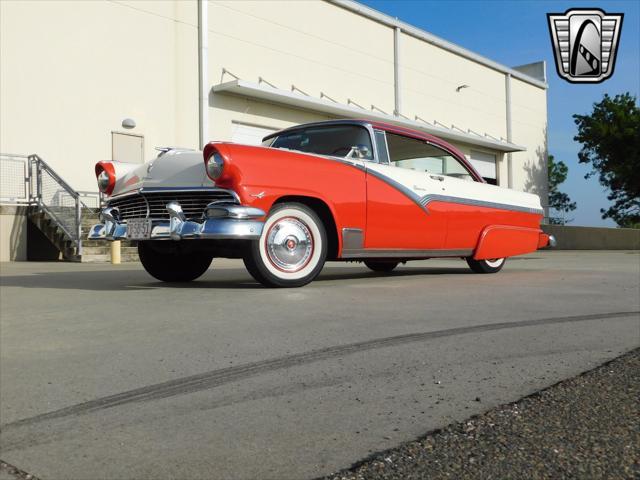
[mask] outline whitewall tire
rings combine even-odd
[[[467,257],[466,260],[470,268],[476,273],[496,273],[502,269],[506,261],[506,258],[502,258],[481,260],[476,260],[471,257]]]
[[[274,206],[268,216],[260,239],[252,241],[244,257],[244,262],[249,272],[258,282],[270,287],[299,287],[307,284],[317,277],[324,265],[327,254],[327,239],[324,224],[315,212],[305,205],[297,203],[282,203]]]

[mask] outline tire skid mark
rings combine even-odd
[[[217,387],[229,383],[271,372],[371,350],[396,346],[439,338],[474,333],[480,333],[510,329],[618,318],[640,316],[640,311],[620,312],[546,318],[541,319],[487,324],[463,327],[419,333],[406,334],[329,347],[291,355],[224,368],[130,390],[117,394],[103,397],[5,424],[1,428],[2,432],[51,420],[87,414],[124,405],[156,400],[193,393]]]

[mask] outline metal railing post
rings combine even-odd
[[[36,200],[39,207],[42,203],[42,167],[40,162],[38,158],[36,158],[36,192],[37,198]]]
[[[77,255],[80,256],[82,255],[82,216],[80,196],[78,194],[75,198],[75,204],[76,224],[77,246]]]

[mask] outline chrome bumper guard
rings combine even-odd
[[[152,219],[149,240],[216,239],[258,239],[262,233],[264,222],[257,219],[265,216],[265,212],[260,209],[233,204],[209,203],[203,213],[203,218],[202,222],[187,220],[179,203],[174,201],[167,204],[166,208],[169,214],[169,221]],[[87,238],[91,240],[129,240],[126,223],[121,222],[118,207],[108,207],[101,211],[101,219],[103,223],[92,226]]]

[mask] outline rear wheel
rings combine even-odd
[[[481,260],[476,260],[471,257],[467,257],[466,260],[470,268],[476,273],[496,273],[502,269],[506,261],[506,258],[489,259]]]
[[[211,264],[213,257],[212,253],[182,251],[178,245],[173,248],[166,248],[170,245],[153,245],[157,242],[144,242],[142,241],[138,243],[138,253],[142,264],[145,269],[150,275],[159,280],[166,282],[186,282],[194,280],[206,272]]]
[[[394,270],[398,266],[399,262],[393,261],[364,261],[366,266],[373,271],[378,272],[388,273]]]
[[[244,257],[245,266],[254,279],[268,287],[299,287],[307,284],[317,277],[324,265],[327,255],[327,238],[324,224],[315,212],[304,204],[294,203],[283,203],[275,206],[271,211],[266,221],[260,239],[252,241]]]

